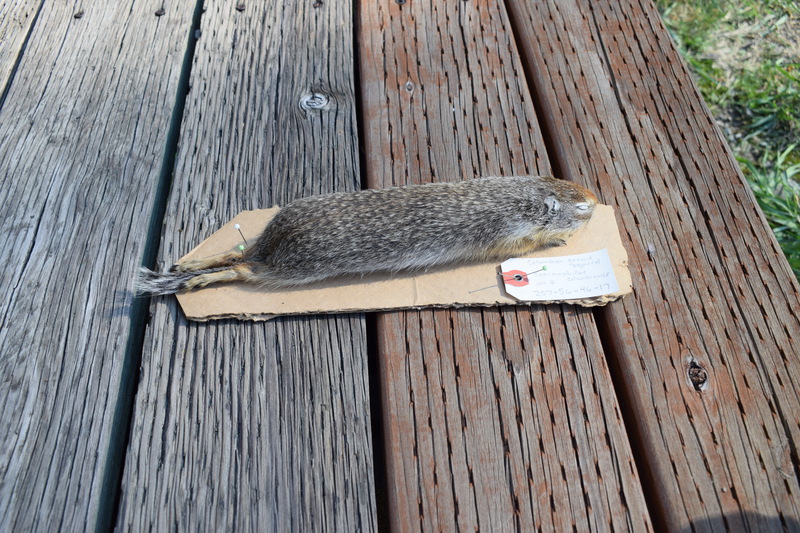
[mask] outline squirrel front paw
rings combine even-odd
[[[544,247],[550,247],[565,246],[567,243],[565,239],[559,238],[555,238],[550,240],[545,243]]]

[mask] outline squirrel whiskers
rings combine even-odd
[[[137,293],[167,294],[226,281],[247,281],[272,289],[303,285],[336,277],[416,270],[451,264],[505,259],[523,255],[539,248],[564,244],[566,238],[589,221],[597,201],[595,195],[583,187],[551,177],[520,176],[516,177],[486,177],[454,183],[439,183],[323,195],[300,199],[282,208],[251,246],[211,258],[187,261],[173,266],[170,271],[158,273],[143,269],[137,282]]]

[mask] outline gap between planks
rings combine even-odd
[[[133,419],[134,399],[138,389],[140,368],[147,325],[149,321],[151,298],[147,296],[133,297],[130,311],[131,319],[127,344],[125,348],[120,384],[121,389],[115,406],[109,448],[106,458],[107,465],[103,481],[97,531],[111,531],[117,522],[122,490],[121,484]],[[186,101],[190,88],[190,77],[203,10],[203,0],[196,0],[176,93],[175,101],[167,135],[152,213],[146,232],[146,239],[141,261],[142,266],[153,270],[156,264],[162,229],[171,187]]]
[[[10,28],[6,26],[11,25],[16,13],[8,12],[4,14],[0,8],[0,36],[3,42],[0,48],[0,82],[3,88],[0,92],[0,111],[2,109],[9,91],[14,80],[20,63],[25,53],[31,35],[35,27],[44,4],[43,0],[39,4],[30,20],[24,36],[20,43],[19,36],[22,28]],[[6,56],[11,55],[16,47],[14,41],[19,43],[14,61],[10,62]],[[8,9],[13,9],[13,7],[3,6]]]

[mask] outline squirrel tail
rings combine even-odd
[[[134,294],[137,296],[154,295],[166,295],[175,293],[186,288],[189,281],[197,276],[221,271],[227,268],[223,267],[212,268],[189,272],[172,271],[156,272],[144,267],[141,267],[135,282]]]
[[[189,261],[172,267],[169,271],[156,272],[145,268],[140,268],[135,284],[134,292],[137,296],[146,295],[163,295],[172,294],[185,289],[201,288],[213,283],[237,281],[253,281],[261,279],[254,275],[251,262],[241,261],[238,255],[228,253],[226,256]]]
[[[136,296],[155,295],[165,295],[175,293],[186,287],[186,282],[197,274],[193,272],[189,273],[171,271],[161,272],[156,272],[142,266],[139,271],[135,283],[134,293]]]

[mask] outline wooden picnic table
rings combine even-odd
[[[298,3],[242,1],[73,3],[13,0],[0,5],[0,155],[3,301],[0,310],[0,531],[169,530],[357,531],[362,530],[800,530],[800,315],[800,289],[650,0],[363,1],[310,0]],[[169,265],[239,212],[330,191],[511,174],[553,174],[586,185],[616,211],[633,278],[634,294],[601,309],[543,305],[280,318],[266,322],[187,322],[173,298],[135,299],[130,291],[139,265]]]

